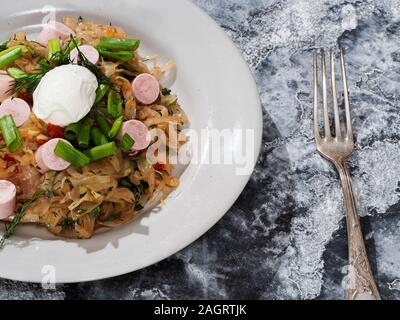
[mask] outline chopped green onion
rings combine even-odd
[[[122,115],[123,109],[123,101],[121,95],[115,91],[110,91],[108,96],[107,107],[107,111],[109,115],[115,118],[117,118]]]
[[[111,128],[109,124],[105,118],[100,115],[99,115],[97,116],[96,117],[96,121],[100,128],[103,133],[104,134],[108,136],[109,131],[110,133]]]
[[[134,58],[133,53],[126,51],[108,51],[99,47],[97,48],[101,56],[116,61],[124,61],[122,62],[130,61]]]
[[[64,134],[65,138],[71,141],[73,141],[77,139],[79,132],[81,128],[81,123],[72,123],[66,127]]]
[[[7,50],[4,50],[9,52],[5,54],[0,53],[0,69],[5,67],[21,57],[22,53],[22,52],[21,48],[17,47],[9,51]]]
[[[106,102],[102,101],[98,102],[96,105],[96,109],[99,111],[101,111],[100,115],[101,114],[106,114],[107,112],[107,106]]]
[[[114,155],[117,151],[117,147],[114,141],[109,143],[98,146],[95,147],[85,152],[88,157],[93,161],[96,161]]]
[[[54,152],[57,156],[67,161],[73,165],[74,166],[78,167],[82,167],[90,163],[90,158],[86,156],[86,155],[79,151],[69,144],[64,141],[60,140],[57,144],[55,149]]]
[[[117,136],[122,126],[123,122],[123,118],[122,116],[118,118],[117,118],[113,124],[111,129],[108,134],[108,138],[112,140],[113,139]]]
[[[100,84],[96,92],[96,97],[94,105],[100,102],[104,97],[109,89],[109,87],[108,86],[104,84]]]
[[[7,69],[7,73],[13,78],[19,80],[17,79],[22,79],[28,76],[28,74],[22,70],[18,68],[14,67]]]
[[[100,146],[101,145],[106,144],[109,142],[107,138],[98,127],[92,127],[91,130],[91,136],[92,140],[96,146]]]
[[[135,143],[134,139],[133,139],[127,134],[125,134],[121,142],[121,150],[126,153],[130,151],[134,145]]]
[[[48,40],[48,60],[52,60],[57,53],[61,52],[61,43],[59,39],[52,39]]]
[[[119,38],[101,37],[99,44],[100,49],[111,50],[136,51],[139,47],[140,43],[140,40],[134,39]]]
[[[23,141],[21,137],[13,119],[11,115],[6,115],[0,119],[0,128],[2,133],[3,139],[6,145],[8,150],[12,153],[16,151],[23,145]]]
[[[77,139],[79,147],[84,149],[88,147],[89,147],[90,139],[90,131],[93,124],[92,121],[87,119],[82,122],[78,134]]]
[[[8,48],[7,49],[0,52],[0,57],[1,57],[15,50],[15,49],[19,49],[21,50],[21,54],[24,54],[28,52],[28,50],[25,46],[21,45],[18,45]]]

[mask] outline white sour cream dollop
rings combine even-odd
[[[94,74],[84,67],[76,65],[64,65],[55,68],[47,73],[42,79],[33,94],[33,111],[36,116],[46,122],[65,127],[70,124],[78,122],[88,114],[94,103],[98,86],[97,80]]]

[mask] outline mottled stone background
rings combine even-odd
[[[150,268],[117,278],[91,283],[59,286],[56,291],[43,291],[38,285],[24,284],[4,280],[0,280],[0,299],[97,299],[184,299],[226,299],[341,299],[344,295],[342,284],[346,271],[347,249],[341,192],[335,171],[315,153],[311,123],[311,48],[340,46],[346,49],[355,131],[357,135],[357,151],[351,159],[351,167],[369,253],[383,298],[400,299],[400,216],[399,185],[400,169],[398,161],[400,150],[400,0],[324,0],[193,0],[219,23],[242,51],[254,74],[262,98],[265,128],[262,154],[252,179],[240,198],[220,223],[198,241],[180,253]]]

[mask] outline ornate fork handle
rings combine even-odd
[[[353,192],[350,174],[345,161],[339,163],[335,163],[337,169],[339,173],[342,185],[347,216],[347,226],[349,253],[349,265],[347,299],[352,300],[364,299],[371,300],[381,300],[381,298],[370,267],[361,228],[360,221]]]

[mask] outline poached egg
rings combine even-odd
[[[65,127],[72,123],[80,122],[89,112],[95,101],[98,84],[96,76],[86,68],[78,65],[69,64],[57,67],[45,74],[33,94],[33,113],[40,119],[46,122],[63,127]]]

